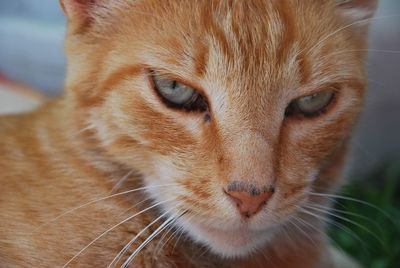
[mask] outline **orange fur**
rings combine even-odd
[[[7,267],[51,267],[64,265],[91,241],[115,224],[149,206],[149,201],[130,207],[150,197],[157,202],[171,201],[139,215],[104,235],[69,264],[74,267],[106,267],[127,242],[156,218],[167,211],[176,217],[183,214],[173,225],[184,230],[183,239],[175,233],[171,240],[156,237],[134,260],[131,267],[330,267],[331,263],[321,222],[298,211],[298,207],[310,202],[327,205],[328,201],[308,193],[312,191],[323,193],[335,190],[345,157],[346,145],[362,103],[365,84],[363,65],[365,38],[366,25],[350,25],[364,9],[366,18],[371,16],[376,1],[354,1],[353,6],[338,0],[221,1],[217,0],[182,1],[128,0],[62,0],[62,6],[69,19],[66,47],[68,58],[68,72],[65,95],[32,113],[0,118],[0,182],[0,265]],[[205,114],[172,109],[164,105],[153,89],[148,76],[152,69],[192,86],[208,99],[210,120],[205,120]],[[260,187],[274,185],[276,189],[266,207],[249,219],[243,219],[223,190],[234,180]],[[285,117],[285,108],[295,99],[326,89],[333,88],[338,92],[335,101],[323,115],[313,118]],[[99,201],[57,218],[61,213],[95,199],[109,196],[116,183],[125,176],[125,180],[119,191],[135,189],[144,186],[152,188]],[[144,232],[123,257],[119,265],[160,225],[162,220]],[[307,229],[308,237],[289,223],[294,215],[314,226]],[[159,252],[157,244],[166,242]]]

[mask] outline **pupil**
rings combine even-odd
[[[175,81],[172,81],[172,86],[171,84],[172,89],[176,89],[177,85],[177,81],[173,80]]]
[[[314,101],[318,96],[319,95],[315,94],[309,97],[309,101]]]

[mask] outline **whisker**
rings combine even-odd
[[[115,184],[110,192],[111,193],[113,193],[121,187],[127,178],[129,178],[134,172],[134,170],[132,170],[130,171],[115,183]]]
[[[318,232],[319,233],[323,235],[325,234],[322,230],[313,225],[307,221],[303,219],[300,217],[295,217],[299,223],[307,226],[313,230]]]
[[[111,268],[114,264],[115,263],[119,262],[119,261],[123,255],[140,236],[148,229],[154,224],[161,219],[167,215],[173,210],[171,209],[162,214],[150,223],[137,234],[124,246],[120,252],[116,255],[112,261],[108,266],[108,268]]]
[[[293,219],[289,221],[287,221],[291,224],[301,232],[317,249],[318,247],[318,246],[314,239],[312,239],[310,235],[309,235],[299,226],[294,222],[292,220],[296,220],[298,221],[296,217],[293,217],[295,218],[291,218]]]
[[[204,246],[202,247],[203,249],[202,251],[199,255],[198,253],[198,258],[200,259],[209,252],[210,252],[210,248],[208,246]],[[201,249],[200,247],[199,249]]]
[[[118,216],[121,216],[125,214],[131,210],[144,203],[150,200],[152,200],[152,198],[150,197],[148,197],[130,207],[124,211],[119,214]]]
[[[333,221],[328,218],[322,216],[308,211],[301,207],[298,207],[301,213],[307,214],[314,217],[322,222],[325,222],[334,226],[342,230],[358,241],[360,242],[360,243],[363,247],[365,250],[367,248],[365,242],[349,228],[337,222]],[[368,252],[368,250],[365,251]]]
[[[297,250],[299,246],[304,245],[301,243],[305,243],[305,239],[301,239],[305,236],[307,241],[308,239],[314,247],[318,249],[318,245],[315,240],[302,229],[302,228],[292,221],[287,222],[291,224],[292,225],[285,225],[283,226],[285,231],[286,237],[288,237],[290,244],[287,244],[288,248],[290,245],[290,250],[292,251],[296,251]],[[299,258],[306,258],[306,256],[299,256]],[[280,265],[274,265],[274,267],[280,267]],[[289,228],[290,226],[291,227],[293,226],[296,228]],[[295,219],[297,218],[291,218],[293,219],[291,220]],[[286,228],[288,228],[289,229],[287,231]],[[297,231],[299,229],[300,233]],[[301,260],[297,260],[300,261],[301,263]]]
[[[154,253],[154,255],[158,255],[161,252],[162,248],[161,244],[164,239],[168,236],[169,232],[167,231],[165,231],[163,235],[161,237],[155,248]],[[163,244],[163,247],[173,236],[173,235],[176,231],[177,230],[173,231],[170,230],[170,235],[167,239]]]
[[[300,217],[298,218],[297,218],[300,223],[301,224],[306,225],[310,228],[316,231],[322,235],[325,236],[325,233],[320,229],[314,226],[314,225],[307,221],[300,218]],[[328,236],[326,237],[329,239],[330,243],[334,245],[339,251],[345,255],[345,253],[338,243],[330,237]]]
[[[268,262],[271,265],[268,265],[269,268],[269,266],[273,267],[277,267],[276,262],[273,262],[271,256],[269,256],[265,250],[261,250],[261,253],[264,258],[264,260]],[[264,266],[265,268],[265,263]]]
[[[79,130],[74,134],[79,135],[89,130],[95,129],[95,127],[91,125],[87,125],[87,126]]]
[[[319,58],[321,60],[332,57],[337,55],[349,53],[358,52],[367,52],[382,53],[389,54],[400,55],[400,50],[390,50],[372,49],[356,49],[352,50],[349,50],[335,51],[332,53],[330,53]]]
[[[337,218],[349,223],[350,223],[360,228],[372,236],[376,239],[383,245],[384,245],[383,241],[375,234],[367,228],[364,226],[358,223],[347,218],[336,214],[329,211],[325,211],[321,209],[310,206],[305,206],[305,208],[307,208],[330,215]]]
[[[185,231],[182,225],[179,229],[180,229],[180,233],[174,244],[172,249],[171,254],[173,253],[178,243],[178,242],[181,238]],[[189,223],[191,219],[195,217],[195,216],[199,214],[197,213],[191,213],[191,216],[185,221]]]
[[[172,248],[171,254],[173,254],[175,249],[178,244],[178,243],[182,236],[185,232],[184,228],[182,227],[181,226],[178,230],[178,232],[176,234],[178,235],[177,239],[176,239],[174,244]]]
[[[390,18],[397,17],[399,17],[400,15],[389,15],[387,16],[375,17],[359,20],[346,25],[334,31],[327,35],[316,43],[314,46],[309,49],[309,51],[304,55],[308,55],[316,49],[322,44],[330,38],[342,31],[351,27],[358,24],[367,23],[372,21]],[[299,54],[303,53],[304,51],[302,50]]]
[[[119,216],[123,215],[129,211],[133,209],[139,205],[153,199],[150,195],[149,197],[146,198],[132,206],[124,211],[117,216]],[[174,190],[175,189],[166,188],[168,189],[163,189],[164,192],[166,192]]]
[[[175,186],[179,184],[165,184],[163,185],[158,185],[143,187],[138,188],[131,190],[129,190],[122,192],[110,195],[105,197],[90,201],[79,206],[66,211],[53,219],[37,227],[32,233],[35,233],[40,229],[50,224],[51,224],[61,218],[78,210],[86,207],[92,204],[109,199],[115,197],[124,195],[132,193],[149,189],[154,188],[169,186]]]
[[[380,208],[372,204],[365,201],[354,198],[342,196],[340,195],[330,194],[320,193],[308,192],[308,194],[316,196],[326,197],[340,199],[351,201],[362,204],[375,209],[379,211],[381,213],[386,217],[391,220],[390,216],[384,211]]]
[[[154,255],[158,255],[161,251],[162,249],[172,238],[173,237],[184,227],[181,226],[176,229],[177,230],[172,231],[170,235],[165,242],[161,245],[162,241],[168,234],[168,232],[165,232],[163,236],[161,238],[157,245],[155,250],[153,251],[155,252]],[[187,214],[188,211],[187,210],[185,214]],[[191,216],[191,217],[192,218],[194,215]],[[181,216],[178,218],[177,218],[178,220]],[[183,214],[182,215],[183,217]]]
[[[318,206],[320,205],[313,204],[314,207],[322,209],[326,209],[327,210],[336,212],[347,215],[352,216],[357,218],[362,219],[368,222],[376,227],[381,233],[383,232],[379,225],[374,221],[367,217],[356,213],[350,212],[344,210],[327,207],[323,206]]]
[[[400,50],[391,50],[377,49],[373,49],[369,48],[371,49],[361,49],[358,51],[374,52],[380,53],[395,54],[400,54]]]
[[[102,233],[93,240],[83,248],[71,258],[68,262],[63,265],[63,268],[67,267],[70,263],[74,260],[82,253],[88,248],[101,238],[114,229],[128,221],[145,212],[152,209],[153,208],[160,205],[161,204],[172,201],[174,199],[169,199],[171,200],[168,200],[160,202],[140,211],[141,212],[135,213],[135,214],[116,224],[107,230]]]
[[[169,218],[162,224],[143,242],[141,244],[129,257],[121,267],[128,267],[128,266],[139,253],[144,247],[148,244],[158,235],[165,229],[176,221],[176,217],[174,216],[172,216]]]

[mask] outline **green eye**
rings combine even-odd
[[[286,116],[289,116],[299,114],[310,117],[311,116],[317,116],[321,114],[329,105],[333,101],[335,94],[333,90],[328,90],[317,93],[294,100],[288,107],[286,110]]]
[[[187,110],[196,111],[204,111],[208,108],[204,99],[196,90],[191,87],[179,82],[175,80],[169,79],[153,72],[151,76],[153,83],[157,92],[162,98],[167,105],[172,108],[182,108]]]

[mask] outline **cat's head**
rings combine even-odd
[[[337,170],[342,163],[347,141],[361,106],[365,87],[363,64],[367,24],[376,5],[373,0],[357,1],[322,0],[318,1],[289,0],[265,1],[119,0],[63,0],[63,6],[69,18],[67,49],[69,63],[67,85],[69,97],[74,98],[78,109],[85,112],[84,123],[90,127],[100,145],[112,158],[141,173],[149,193],[164,211],[176,216],[183,214],[175,224],[182,227],[193,238],[207,245],[215,252],[225,256],[239,256],[247,254],[266,242],[273,233],[311,197],[310,192],[336,185]]]

